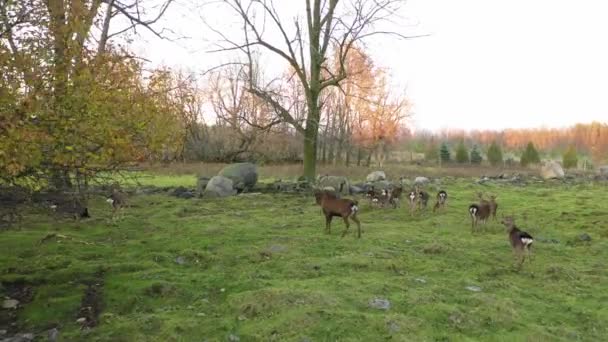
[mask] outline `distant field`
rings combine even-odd
[[[411,219],[404,204],[400,209],[374,209],[362,200],[363,237],[358,241],[352,233],[341,239],[342,221],[334,220],[331,236],[323,233],[324,220],[310,195],[251,195],[219,200],[199,199],[183,200],[163,195],[134,195],[123,219],[112,225],[108,206],[101,197],[91,202],[91,219],[79,222],[53,219],[42,213],[30,212],[20,230],[0,231],[0,267],[1,295],[22,294],[23,304],[15,319],[20,332],[43,334],[52,327],[59,327],[59,341],[375,341],[607,341],[608,331],[608,212],[605,201],[606,183],[571,186],[558,183],[534,183],[524,187],[475,184],[470,178],[444,182],[441,187],[451,195],[447,211],[436,215],[428,211]],[[536,238],[533,263],[516,270],[503,226],[491,221],[485,233],[471,234],[466,208],[478,190],[498,194],[499,213],[516,215],[517,222]],[[142,178],[145,184],[194,186],[195,170],[167,172],[153,171],[157,178]],[[81,331],[77,318],[98,317],[98,325]],[[387,299],[391,306],[386,310],[369,307],[373,299]],[[0,310],[0,327],[11,320],[10,310]],[[280,175],[280,167],[275,174],[261,172],[264,179]],[[362,178],[368,170],[356,171],[354,178]],[[579,236],[588,233],[590,242]]]

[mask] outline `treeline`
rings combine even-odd
[[[436,133],[425,131],[419,131],[415,135],[407,137],[407,147],[423,152],[426,146],[434,144],[438,141],[446,142],[455,147],[460,140],[469,146],[477,145],[489,147],[494,141],[504,149],[516,155],[521,154],[530,142],[540,151],[550,157],[556,158],[569,149],[575,150],[579,154],[586,156],[597,162],[602,162],[608,160],[608,123],[593,122],[588,124],[580,123],[568,128],[558,129],[543,128],[533,129],[506,129],[502,131],[494,131],[490,130],[465,132],[460,130],[446,130]]]
[[[475,144],[468,148],[462,138],[456,145],[451,145],[445,142],[438,146],[430,140],[423,158],[426,162],[442,164],[465,164],[478,165],[484,162],[493,166],[511,166],[520,165],[523,167],[540,164],[542,160],[542,155],[553,160],[561,160],[562,164],[565,168],[575,168],[579,167],[585,169],[593,168],[593,164],[590,158],[578,152],[574,145],[571,145],[557,156],[539,152],[533,142],[528,142],[523,150],[519,152],[513,152],[503,153],[503,147],[497,141],[493,141],[489,146],[482,146]]]

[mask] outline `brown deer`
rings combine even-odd
[[[507,229],[511,246],[519,262],[518,267],[522,265],[527,257],[531,262],[531,247],[534,240],[532,236],[528,233],[519,229],[515,224],[512,216],[506,216],[508,217],[503,217],[502,222]]]
[[[346,227],[342,234],[342,238],[346,235],[350,227],[349,218],[351,218],[357,225],[357,238],[361,238],[361,227],[360,222],[357,217],[357,214],[359,210],[358,202],[355,200],[338,198],[330,192],[316,190],[314,193],[317,204],[321,206],[324,215],[326,219],[326,233],[330,235],[331,226],[331,222],[334,216],[338,216],[343,218]]]

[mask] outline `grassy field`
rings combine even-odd
[[[451,197],[445,213],[432,214],[429,210],[411,219],[405,205],[398,209],[375,209],[362,200],[363,238],[355,239],[353,232],[341,239],[342,221],[334,220],[331,236],[323,233],[324,220],[311,195],[247,195],[218,200],[200,199],[184,200],[164,195],[139,195],[131,198],[132,206],[116,224],[111,222],[107,203],[100,197],[91,202],[91,219],[82,221],[56,220],[43,213],[30,212],[20,230],[0,231],[0,291],[23,300],[19,311],[0,310],[0,318],[6,323],[14,319],[17,325],[7,329],[42,334],[54,326],[59,330],[59,341],[535,341],[608,341],[608,216],[605,184],[569,185],[558,183],[536,183],[523,187],[490,184],[477,186],[471,179],[458,179],[441,184]],[[503,226],[490,221],[483,233],[471,234],[467,210],[477,190],[498,194],[499,214],[515,214],[517,223],[536,238],[533,262],[517,270]],[[147,182],[168,185],[194,185],[194,176],[183,175],[149,177]],[[80,316],[98,320],[96,326],[84,330],[76,321]],[[388,310],[373,307],[374,300],[389,300]],[[579,236],[588,233],[590,242]]]

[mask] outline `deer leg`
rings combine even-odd
[[[326,234],[330,234],[330,230],[331,222],[333,217],[329,214],[325,214],[326,220],[326,229],[325,227]]]
[[[341,236],[344,237],[347,233],[349,229],[350,225],[348,218],[349,216],[347,215],[342,217],[344,218],[343,219],[345,224],[345,228]]]

